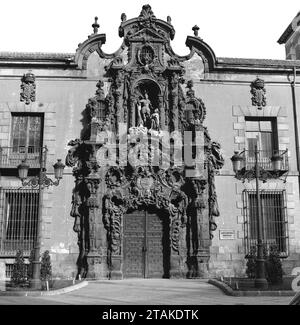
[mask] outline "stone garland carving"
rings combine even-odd
[[[105,195],[104,202],[103,222],[104,226],[107,231],[108,253],[108,264],[110,264],[110,259],[112,255],[121,255],[122,230],[121,232],[122,226],[122,222],[123,214],[125,213],[126,209],[121,198],[122,197],[117,197],[116,193],[110,192]]]
[[[25,74],[24,74],[21,80],[22,83],[21,86],[20,100],[21,102],[25,102],[26,105],[28,105],[32,102],[35,102],[36,98],[36,91],[35,76],[33,73],[29,72]]]
[[[184,130],[183,129],[184,113],[186,101],[183,90],[182,90],[181,86],[179,86],[178,91],[178,114],[179,122],[178,126],[180,130]]]
[[[224,159],[221,152],[221,147],[219,143],[215,142],[211,142],[210,136],[209,136],[206,127],[205,130],[205,140],[208,145],[206,145],[207,164],[208,174],[208,180],[209,190],[208,194],[209,206],[209,211],[210,233],[210,238],[213,239],[213,232],[218,228],[215,221],[215,217],[218,217],[220,214],[217,199],[215,184],[215,174],[218,170],[222,168],[224,164]]]
[[[251,84],[251,91],[252,96],[251,101],[252,99],[252,105],[258,107],[258,109],[261,109],[266,106],[266,98],[265,94],[266,92],[265,87],[264,80],[261,79],[257,77]]]

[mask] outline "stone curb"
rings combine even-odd
[[[31,297],[42,296],[47,296],[58,295],[74,291],[82,288],[88,285],[88,281],[82,281],[82,282],[71,286],[55,290],[49,291],[0,291],[0,296],[27,296]]]
[[[260,296],[269,296],[280,297],[278,296],[292,297],[295,295],[295,291],[285,291],[287,290],[281,291],[249,291],[233,290],[231,287],[224,283],[215,279],[211,279],[207,282],[217,287],[223,291],[226,295],[233,296],[239,296],[237,297],[246,296],[253,296],[251,297]]]

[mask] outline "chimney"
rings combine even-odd
[[[300,11],[299,11],[295,18],[292,21],[281,36],[278,41],[279,44],[285,44],[286,54],[286,59],[289,60],[300,60]]]

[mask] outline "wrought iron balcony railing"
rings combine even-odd
[[[274,160],[278,161],[276,165],[276,170],[280,171],[285,172],[289,170],[288,157],[288,150],[282,151],[284,150],[278,151],[280,150],[272,151],[266,151],[258,150],[258,166],[262,169],[268,171],[274,171]],[[246,170],[252,170],[255,166],[255,151],[246,150],[240,155],[244,158],[241,162],[241,168],[244,168]]]
[[[29,146],[28,147],[22,146],[17,146],[15,147],[0,147],[0,168],[16,168],[20,164],[22,160],[26,159],[26,163],[28,164],[30,168],[40,168],[40,156],[42,152],[42,148],[41,147],[37,147]]]

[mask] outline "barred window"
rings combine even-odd
[[[38,209],[39,203],[39,190],[6,188],[2,188],[0,191],[0,224],[1,228],[0,239],[0,251],[5,254],[9,252],[14,253],[17,249],[21,249],[27,253],[32,249],[33,249],[37,234]]]
[[[274,191],[264,190],[260,192],[262,225],[262,236],[264,245],[267,249],[275,245],[283,257],[288,256],[288,238],[287,219],[286,206],[285,191]],[[245,244],[246,255],[249,254],[251,248],[257,246],[257,202],[256,191],[251,191],[245,190],[243,193],[244,220]]]

